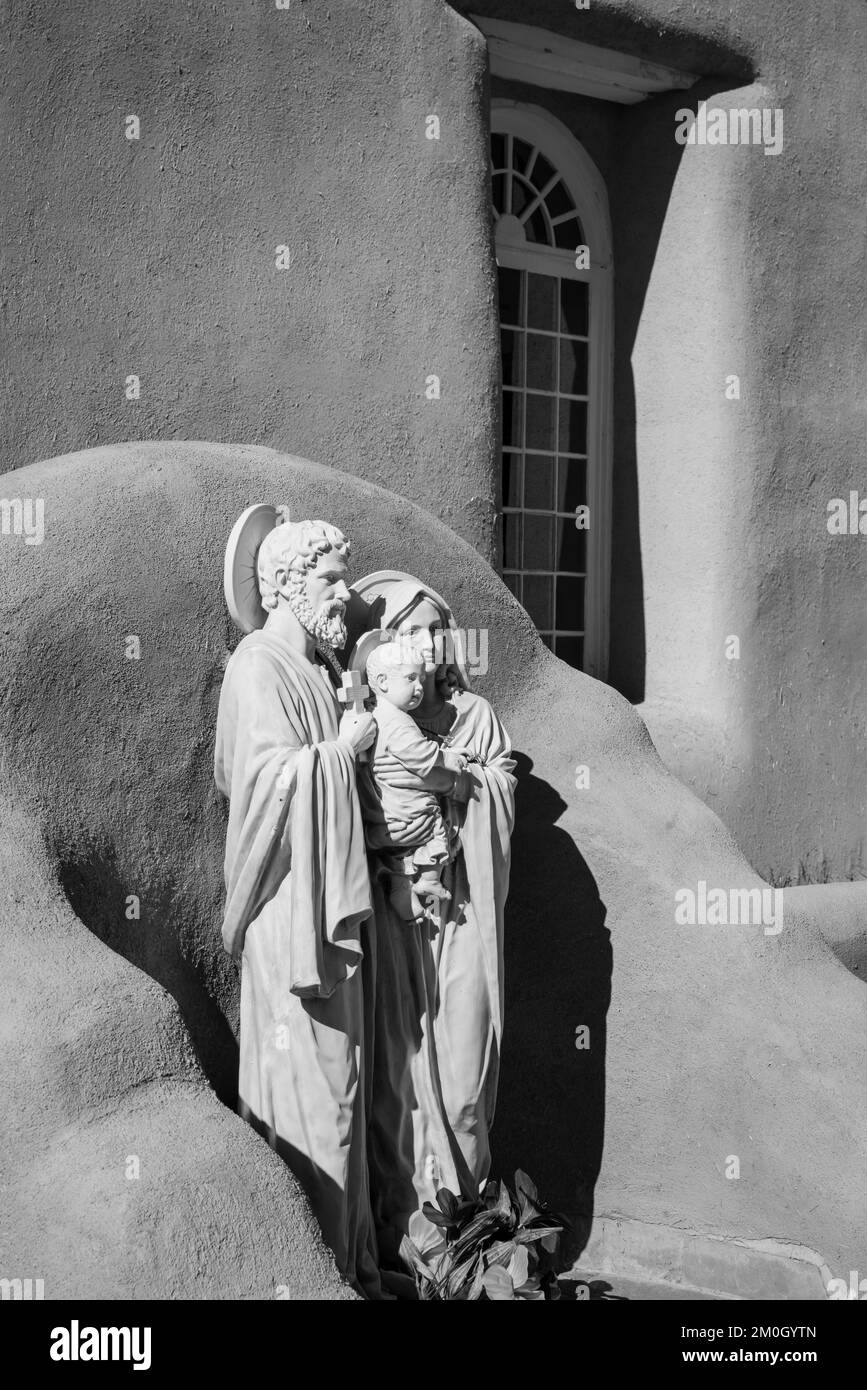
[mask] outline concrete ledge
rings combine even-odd
[[[824,1300],[830,1273],[819,1255],[808,1248],[768,1239],[757,1240],[695,1232],[613,1216],[595,1218],[589,1243],[571,1273],[571,1277],[587,1278],[590,1274],[648,1281],[669,1286],[673,1292],[701,1293],[732,1300]]]

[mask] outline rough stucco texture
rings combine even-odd
[[[309,1215],[280,1161],[207,1090],[192,1050],[229,1101],[237,986],[219,943],[224,809],[213,787],[211,763],[219,684],[232,634],[221,596],[222,547],[239,510],[256,500],[288,501],[296,515],[323,515],[352,535],[354,574],[392,566],[417,572],[450,597],[461,625],[489,629],[489,670],[475,682],[504,715],[519,755],[520,788],[507,933],[506,1041],[495,1140],[496,1171],[525,1166],[550,1200],[588,1219],[597,1170],[596,1212],[695,1230],[804,1243],[840,1269],[864,1267],[861,1173],[867,1151],[864,987],[795,914],[777,937],[753,927],[674,926],[675,889],[689,885],[760,886],[721,822],[662,766],[634,709],[609,688],[565,667],[543,649],[524,614],[477,552],[408,501],[337,471],[250,446],[155,443],[108,447],[25,468],[14,476],[19,492],[45,498],[47,534],[41,547],[10,537],[0,546],[0,731],[5,815],[2,915],[0,1104],[12,1127],[0,1254],[8,1274],[50,1275],[47,1296],[86,1292],[269,1296],[276,1284],[339,1292],[310,1234]],[[141,1180],[125,1180],[127,1155],[141,1156]],[[126,920],[127,895],[140,897],[141,920]],[[729,1155],[740,1156],[741,1180],[724,1178]],[[140,637],[140,660],[125,657],[129,634]],[[591,1048],[574,1046],[580,1024],[590,1026]],[[577,765],[589,768],[590,788],[575,789]]]
[[[231,5],[34,0],[4,6],[3,393],[8,405],[0,429],[0,472],[50,454],[130,438],[237,439],[299,449],[423,501],[485,552],[491,541],[498,366],[487,187],[485,45],[478,31],[439,0],[304,0],[279,10],[272,0],[239,0]],[[140,376],[141,399],[125,399],[128,375]],[[140,140],[124,136],[129,113],[141,120]],[[429,114],[440,116],[440,140],[425,138]],[[424,396],[429,375],[440,377],[441,400]],[[289,269],[275,268],[278,246],[289,247]]]

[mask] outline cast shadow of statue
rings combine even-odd
[[[177,1002],[197,1058],[220,1100],[234,1111],[237,1101],[238,1043],[225,1012],[228,1001],[233,1006],[237,992],[234,967],[223,951],[216,951],[208,971],[183,947],[184,902],[164,884],[155,884],[142,891],[134,909],[128,908],[130,890],[118,867],[113,846],[107,845],[76,858],[60,860],[58,872],[61,886],[75,914],[94,935],[169,992]],[[211,911],[216,921],[220,897],[215,891]]]
[[[604,1140],[606,1017],[611,997],[612,951],[604,907],[593,876],[570,835],[555,824],[567,806],[552,785],[532,775],[532,761],[516,751],[518,787],[510,885],[505,924],[505,1012],[503,1056],[492,1146],[494,1175],[507,1177],[519,1166],[535,1181],[541,1197],[575,1224],[564,1251],[574,1259],[587,1242],[592,1219],[594,1190],[601,1164]]]

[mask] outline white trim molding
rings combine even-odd
[[[660,92],[688,89],[698,80],[697,76],[663,65],[647,62],[634,56],[573,40],[546,29],[470,14],[469,18],[486,37],[492,74],[507,79],[574,93],[622,104],[636,104]]]
[[[585,629],[583,670],[601,680],[607,679],[609,648],[613,439],[613,403],[614,321],[612,236],[607,190],[598,168],[567,127],[543,108],[495,98],[491,105],[491,133],[511,135],[539,148],[558,173],[575,203],[590,253],[590,270],[577,269],[572,254],[528,243],[524,247],[497,245],[498,264],[589,281],[589,338],[587,434],[589,529],[584,623]]]

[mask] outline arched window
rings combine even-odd
[[[606,189],[598,170],[566,127],[542,109],[498,100],[492,104],[491,137],[492,193],[498,267],[503,381],[503,578],[533,619],[544,641],[560,658],[604,680],[607,673],[610,560],[612,345],[613,341],[611,238]],[[589,269],[577,249],[587,247]]]

